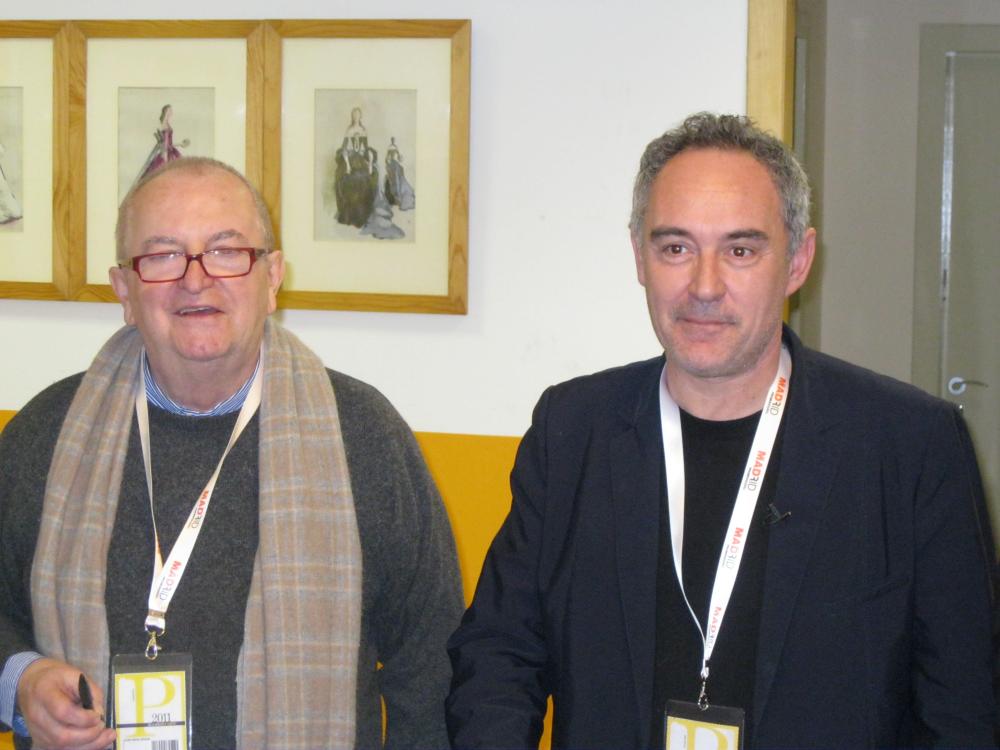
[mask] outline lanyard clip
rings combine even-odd
[[[157,641],[158,636],[163,636],[165,633],[165,629],[160,629],[147,627],[146,631],[149,637],[145,650],[145,655],[148,660],[152,661],[156,659],[162,649]]]
[[[707,694],[707,682],[709,674],[709,670],[706,664],[701,673],[701,685],[700,692],[697,703],[699,709],[703,711],[707,710],[709,707],[709,700]]]

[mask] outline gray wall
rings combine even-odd
[[[912,353],[914,239],[919,43],[919,28],[922,23],[1000,23],[1000,1],[984,0],[799,0],[801,27],[809,42],[810,57],[823,42],[821,31],[825,25],[825,48],[819,72],[813,59],[807,72],[812,86],[807,92],[806,160],[819,198],[817,220],[821,230],[822,260],[816,280],[803,292],[796,315],[798,326],[808,340],[825,351],[904,380],[910,380]]]

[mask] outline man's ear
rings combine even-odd
[[[789,296],[800,289],[807,279],[815,256],[816,248],[816,229],[809,227],[806,232],[800,245],[789,261],[789,275],[785,295]]]
[[[285,270],[283,255],[282,251],[278,250],[268,254],[266,258],[268,265],[267,273],[268,275],[268,293],[269,297],[268,308],[268,314],[273,313],[276,309],[277,304],[276,297],[284,278]]]
[[[126,324],[135,325],[135,320],[130,299],[127,274],[128,270],[114,266],[109,269],[109,279],[114,292],[123,307],[123,315]]]

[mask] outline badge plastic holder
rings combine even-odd
[[[111,724],[116,730],[115,750],[190,750],[192,737],[192,658],[190,654],[176,653],[162,653],[152,660],[141,654],[120,654],[113,657],[110,671],[111,701]]]
[[[701,708],[698,704],[673,700],[668,700],[664,717],[664,750],[742,750],[744,746],[745,713],[743,709],[723,706],[711,705]]]

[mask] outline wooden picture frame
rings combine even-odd
[[[12,40],[41,39],[51,46],[51,149],[32,144],[31,158],[51,173],[51,268],[21,279],[3,256],[5,236],[0,225],[0,297],[115,302],[105,274],[114,261],[113,229],[117,205],[128,185],[147,166],[137,157],[140,141],[177,145],[170,122],[174,97],[182,97],[197,133],[213,129],[218,107],[205,105],[202,90],[240,89],[243,136],[242,161],[230,154],[210,153],[240,169],[260,188],[276,225],[290,271],[278,299],[281,307],[463,314],[467,311],[470,23],[466,20],[359,21],[165,21],[0,22],[0,58]],[[341,211],[303,222],[282,213],[282,206],[302,208],[292,188],[307,173],[309,205],[315,209],[322,191],[337,193],[331,182],[321,186],[320,159],[334,169],[343,123],[315,126],[323,112],[334,112],[358,92],[372,114],[382,113],[384,121],[371,130],[380,143],[365,153],[373,185],[394,200],[402,230],[389,217],[372,237],[337,225]],[[325,82],[312,73],[338,57],[358,63],[352,75]],[[316,141],[288,140],[303,112],[328,150],[324,157],[315,154]],[[282,111],[282,102],[312,85],[307,106]],[[245,46],[234,73],[230,40]],[[38,121],[38,96],[33,96],[27,119]],[[293,239],[303,225],[312,233],[309,243]],[[234,140],[232,123],[214,142]],[[399,199],[397,185],[409,189],[409,205]],[[137,124],[123,122],[136,111],[143,112]],[[158,58],[157,67],[137,63],[151,56]],[[337,245],[334,250],[316,248],[323,241]],[[321,65],[305,65],[311,54]],[[0,74],[0,96],[7,80]],[[216,65],[218,54],[229,62]]]
[[[461,314],[467,312],[470,21],[466,20],[356,21],[288,20],[266,22],[263,195],[272,213],[288,271],[278,306],[292,308]],[[409,182],[409,209],[387,178],[400,175]]]
[[[260,185],[264,156],[262,146],[262,98],[264,86],[264,27],[261,21],[229,20],[225,21],[78,21],[71,24],[80,33],[73,65],[81,74],[73,78],[69,99],[80,109],[74,113],[83,134],[73,153],[109,155],[117,169],[85,170],[86,180],[70,193],[76,200],[71,212],[81,217],[82,228],[74,236],[84,238],[84,260],[76,269],[72,299],[90,301],[117,301],[109,284],[104,281],[108,269],[114,262],[114,225],[118,202],[126,186],[113,177],[120,171],[121,111],[117,103],[127,90],[177,93],[197,89],[209,89],[222,99],[202,128],[214,132],[216,149],[233,141],[231,126],[237,111],[244,126],[241,153],[208,153],[242,170],[251,182]],[[149,66],[128,64],[148,55],[159,57],[158,73],[149,73]],[[155,110],[149,116],[149,134],[157,132]],[[171,96],[165,93],[160,97],[167,104]]]
[[[71,169],[67,160],[70,131],[68,84],[71,73],[70,58],[71,32],[59,21],[5,21],[0,24],[0,90],[16,96],[18,112],[0,126],[0,143],[8,141],[0,160],[4,196],[0,200],[9,206],[2,209],[4,217],[0,226],[0,298],[58,300],[68,298],[71,292],[74,259],[71,250],[72,225],[69,209]]]

